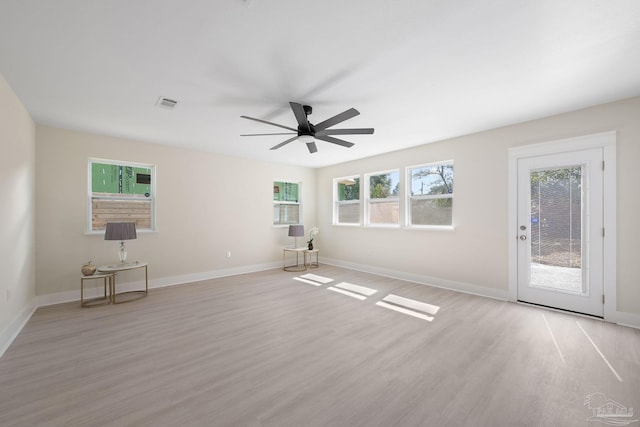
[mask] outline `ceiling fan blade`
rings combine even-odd
[[[239,117],[243,118],[263,123],[293,131],[297,133],[297,129],[282,125],[267,121],[243,115]]]
[[[320,131],[354,117],[360,114],[354,107],[350,109],[345,111],[326,120],[315,125],[316,132]]]
[[[305,113],[303,105],[295,102],[290,102],[290,105],[293,111],[295,117],[299,125],[299,129],[304,132],[310,132],[310,128],[306,113]]]
[[[325,135],[320,135],[316,134],[315,138],[318,139],[331,143],[343,146],[348,148],[353,146],[355,144],[353,143],[329,136]]]
[[[354,128],[352,129],[328,129],[316,132],[316,135],[336,135],[357,134],[374,134],[374,128]]]
[[[291,135],[295,133],[289,132],[286,133],[271,133],[253,134],[242,134],[239,136],[261,136],[278,135]],[[296,132],[295,134],[297,134]]]
[[[270,148],[270,150],[275,150],[282,147],[287,144],[293,141],[299,137],[297,135],[285,141]]]
[[[317,147],[315,143],[315,141],[313,141],[306,144],[309,152],[310,153],[312,154],[317,152],[318,151]]]

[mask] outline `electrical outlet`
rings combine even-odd
[[[231,257],[231,252],[229,249],[226,253],[226,257],[229,258]]]

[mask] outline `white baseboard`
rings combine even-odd
[[[640,315],[636,314],[623,312],[619,311],[616,311],[613,316],[604,320],[616,323],[622,326],[625,326],[637,329],[640,329]]]
[[[261,271],[277,268],[283,265],[279,262],[268,263],[238,267],[181,275],[150,279],[149,284],[149,289],[178,285],[195,282],[236,275]],[[80,301],[80,290],[78,285],[78,290],[66,291],[52,294],[40,295],[37,298],[37,306],[39,307],[63,303]],[[117,292],[123,292],[144,289],[144,280],[136,280],[136,281],[117,283]],[[86,287],[85,292],[86,298],[91,298],[100,296],[102,292],[102,282],[97,279],[94,287]]]
[[[327,258],[320,258],[321,263],[337,266],[426,285],[505,301],[509,300],[508,290],[493,289],[471,284],[377,267],[353,263]],[[4,354],[38,307],[76,301],[80,301],[80,289],[38,296],[29,304],[20,313],[0,334],[0,358]],[[281,262],[272,262],[263,264],[216,270],[205,272],[152,279],[149,283],[149,288],[158,288],[242,274],[268,270],[281,267]],[[617,311],[614,316],[604,320],[624,326],[640,329],[640,315],[636,314]],[[144,281],[129,282],[118,284],[118,291],[138,290],[144,287]],[[102,291],[99,286],[85,290],[87,298],[98,296]]]
[[[319,260],[323,263],[393,278],[404,280],[416,283],[451,290],[506,301],[513,301],[509,296],[509,291],[505,290],[493,289],[471,284],[409,273],[367,265],[358,264],[332,259],[322,258]],[[616,311],[612,316],[608,316],[603,320],[623,326],[640,329],[640,315],[626,312]]]
[[[367,265],[358,264],[329,258],[321,258],[321,262],[327,264],[351,269],[416,283],[470,294],[480,296],[501,300],[508,301],[508,290],[494,289],[468,283],[460,282],[423,275],[415,274],[406,272]]]
[[[0,334],[0,357],[1,357],[21,331],[38,307],[46,306],[70,302],[80,301],[80,290],[78,285],[78,289],[50,294],[36,296]],[[205,272],[190,274],[166,277],[149,280],[149,288],[157,288],[183,284],[212,279],[279,268],[283,265],[279,261],[261,264],[223,269]],[[103,291],[101,281],[97,280],[94,286],[85,286],[85,298],[91,298],[101,296]],[[126,291],[144,289],[144,279],[132,282],[118,283],[118,291]]]
[[[11,344],[21,331],[37,308],[35,297],[31,303],[27,304],[14,320],[0,333],[0,356],[1,358]]]

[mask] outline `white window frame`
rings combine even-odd
[[[364,176],[365,187],[364,192],[364,197],[365,201],[364,205],[365,213],[365,226],[372,227],[384,227],[399,228],[401,219],[400,214],[398,216],[398,221],[395,223],[371,223],[371,204],[378,202],[390,202],[395,201],[398,207],[398,211],[400,208],[400,191],[398,196],[381,199],[372,199],[370,196],[371,193],[370,182],[372,176],[384,175],[391,173],[397,173],[398,177],[398,181],[400,181],[400,169],[391,169],[388,170],[370,173],[366,173]]]
[[[92,201],[94,197],[92,189],[92,164],[96,163],[116,165],[131,167],[146,168],[150,170],[151,177],[150,192],[149,197],[145,197],[143,200],[151,200],[150,228],[137,228],[137,232],[149,232],[156,231],[156,222],[155,218],[156,208],[156,168],[155,164],[115,160],[110,159],[88,158],[87,167],[87,219],[87,228],[86,232],[89,234],[103,234],[105,230],[94,230],[92,216]],[[132,197],[111,196],[103,195],[95,198],[106,200],[131,200]]]
[[[298,202],[286,201],[277,201],[273,200],[274,213],[276,206],[285,205],[291,205],[298,206],[298,216],[299,220],[298,223],[302,223],[302,182],[293,181],[284,179],[274,179],[271,185],[275,186],[275,183],[292,184],[296,184],[298,187]],[[293,224],[294,223],[286,223],[276,222],[275,213],[272,219],[272,223],[274,227],[283,228]]]
[[[360,175],[351,175],[333,179],[333,225],[348,226],[354,226],[358,227],[362,225],[362,181]],[[338,184],[343,183],[342,181],[350,180],[351,179],[356,179],[360,180],[360,187],[359,198],[355,200],[351,200],[339,201]],[[355,204],[359,204],[359,215],[358,222],[350,223],[339,222],[339,206],[351,204]]]
[[[413,224],[411,216],[412,208],[412,200],[424,200],[447,199],[447,198],[454,199],[455,187],[455,168],[454,159],[449,160],[440,161],[408,166],[407,165],[405,176],[406,181],[405,190],[406,199],[405,210],[405,221],[407,228],[419,229],[452,230],[456,227],[454,227],[455,211],[452,205],[452,211],[451,224],[447,225]],[[427,167],[436,167],[440,165],[452,165],[454,168],[454,191],[448,194],[430,195],[422,195],[414,196],[411,194],[412,188],[412,170]]]

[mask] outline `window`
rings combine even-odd
[[[368,194],[367,207],[367,225],[399,225],[399,170],[384,172],[365,175],[365,181],[368,186],[366,194]]]
[[[273,224],[278,225],[299,224],[301,216],[300,213],[300,184],[280,181],[273,182],[273,191],[274,209]]]
[[[334,179],[334,224],[360,224],[360,178],[356,176]]]
[[[408,184],[408,224],[414,226],[453,226],[452,218],[454,179],[454,168],[453,161],[411,167],[407,168]]]
[[[89,188],[88,231],[105,230],[107,222],[135,222],[138,230],[155,230],[154,211],[155,168],[153,165],[105,160],[89,159]]]

